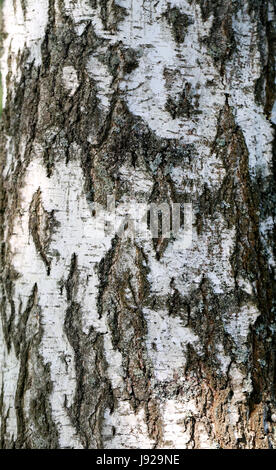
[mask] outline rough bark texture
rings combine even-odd
[[[5,0],[3,5],[2,44],[3,113],[1,119],[1,248],[0,407],[2,448],[265,448],[276,447],[275,369],[275,246],[273,239],[275,200],[274,108],[275,6],[269,0],[41,0]],[[193,246],[184,249],[182,228],[170,241],[129,236],[127,227],[123,236],[106,235],[105,239],[97,228],[97,218],[108,216],[108,209],[95,213],[93,203],[106,204],[106,195],[115,193],[118,212],[125,202],[193,203]]]

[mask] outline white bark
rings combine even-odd
[[[177,448],[261,447],[275,446],[275,424],[273,420],[273,399],[266,385],[271,379],[263,357],[253,345],[252,328],[271,328],[264,338],[269,348],[275,324],[261,308],[260,291],[265,276],[273,276],[275,265],[272,249],[273,215],[264,209],[262,192],[256,208],[251,195],[261,183],[263,193],[271,186],[272,170],[273,118],[265,113],[265,104],[256,101],[255,87],[269,51],[269,38],[262,40],[258,10],[249,10],[249,2],[224,2],[220,13],[230,20],[233,37],[225,36],[234,51],[215,60],[216,39],[210,44],[218,12],[215,7],[204,17],[201,1],[176,0],[172,1],[110,0],[105,2],[29,0],[5,0],[3,9],[4,39],[1,65],[6,113],[18,128],[18,135],[13,135],[3,116],[3,185],[5,189],[3,237],[7,253],[3,256],[2,323],[0,330],[0,351],[2,402],[1,418],[2,446],[34,447]],[[193,203],[194,221],[192,247],[185,248],[183,230],[165,246],[157,249],[151,239],[127,237],[127,233],[117,242],[112,234],[102,237],[98,220],[110,215],[107,208],[93,216],[91,200],[87,196],[87,181],[91,181],[94,201],[103,203],[107,194],[115,194],[119,212],[123,213],[123,203],[186,200]],[[127,141],[118,151],[123,162],[114,164],[109,154],[112,142],[128,123],[141,129],[140,147],[134,150]],[[234,261],[240,243],[253,259],[260,248],[256,240],[261,240],[263,264],[257,279]],[[257,372],[263,390],[260,401],[253,401],[256,361],[260,361],[264,376]],[[49,411],[35,411],[32,403],[41,389]],[[95,118],[83,96],[92,87],[96,104]],[[91,112],[90,122],[78,127],[73,117],[77,107],[83,118]],[[81,37],[84,41],[82,63],[72,48],[73,40],[81,50]],[[183,19],[180,42],[176,40],[177,19]],[[39,421],[51,420],[49,435],[40,426]],[[274,21],[272,3],[268,3],[267,22]],[[35,124],[23,125],[29,113],[35,113]],[[189,110],[178,104],[184,89]],[[148,151],[141,152],[147,136],[151,136]],[[59,105],[65,124],[55,118]],[[206,207],[215,194],[220,203]],[[17,110],[12,105],[20,98],[22,108]],[[255,211],[258,219],[256,227],[250,213]],[[168,103],[174,103],[176,116],[169,110]],[[234,189],[228,190],[227,178],[232,179]],[[227,212],[232,206],[243,208],[236,212]],[[85,168],[85,160],[94,162]],[[161,196],[155,196],[158,184]],[[109,169],[117,167],[110,177]]]

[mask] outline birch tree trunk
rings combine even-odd
[[[3,111],[1,119],[1,267],[0,386],[1,448],[276,448],[275,369],[275,245],[273,241],[275,190],[273,152],[274,126],[276,122],[274,102],[275,4],[267,0],[4,0],[2,11],[2,53]],[[192,204],[193,220],[192,246],[185,247],[183,226],[171,239],[132,236],[127,225],[121,237],[107,230],[103,238],[98,222],[112,215],[106,204],[107,195],[115,195],[117,212],[123,214],[123,204]],[[95,212],[96,203],[104,207]]]

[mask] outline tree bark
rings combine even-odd
[[[276,448],[275,369],[275,243],[273,238],[275,201],[275,108],[275,4],[267,0],[46,0],[4,0],[2,12],[2,53],[3,111],[1,119],[1,265],[0,390],[1,448]],[[120,236],[107,230],[103,238],[98,221],[112,215],[106,204],[106,195],[115,195],[116,209],[123,216],[123,204],[192,204],[193,220],[192,246],[185,247],[183,227],[170,239],[133,236],[128,226]],[[96,203],[103,208],[95,212]]]

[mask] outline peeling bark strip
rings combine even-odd
[[[1,195],[0,199],[1,261],[0,388],[1,448],[276,448],[275,367],[275,241],[273,237],[275,202],[275,5],[269,0],[162,0],[155,2],[147,0],[4,0],[2,19],[2,43],[3,113],[1,119]],[[193,204],[193,245],[183,250],[184,230],[167,240],[130,235],[127,225],[121,235],[103,234],[98,225],[112,214],[106,204],[107,195],[115,195],[117,212],[126,204]],[[95,202],[107,208],[95,212]]]

